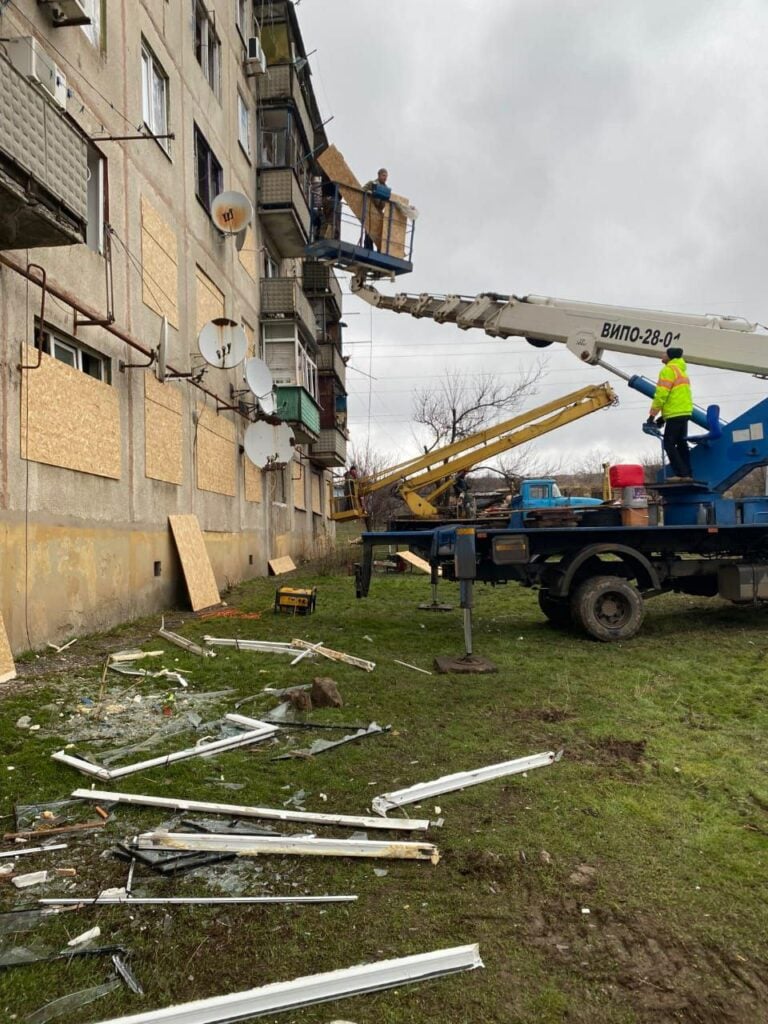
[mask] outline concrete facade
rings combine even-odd
[[[242,370],[206,369],[202,391],[187,379],[157,382],[152,368],[120,369],[120,364],[148,361],[104,325],[83,325],[84,316],[56,294],[69,296],[150,351],[158,345],[163,313],[168,317],[168,363],[186,373],[202,367],[195,341],[202,321],[222,315],[244,326],[252,355],[262,354],[260,287],[268,255],[281,276],[301,278],[301,261],[284,258],[257,216],[239,252],[232,237],[222,237],[198,196],[200,175],[194,130],[201,132],[222,169],[221,188],[245,193],[257,209],[259,77],[247,77],[243,59],[247,35],[258,32],[251,1],[83,0],[93,16],[92,26],[53,26],[50,13],[33,0],[19,0],[0,15],[0,35],[33,38],[66,77],[66,123],[88,142],[91,187],[100,154],[104,171],[104,237],[92,215],[87,229],[92,243],[29,248],[0,244],[0,254],[21,268],[32,262],[44,268],[50,288],[41,322],[41,289],[6,264],[0,266],[0,609],[15,653],[185,601],[183,581],[167,523],[169,514],[194,513],[199,519],[219,587],[265,573],[269,557],[308,558],[331,539],[328,459],[313,459],[311,439],[285,468],[261,471],[247,461],[241,449],[248,418],[233,406],[232,388],[243,388]],[[109,141],[105,137],[146,133],[142,88],[143,55],[149,53],[166,90],[168,143],[153,139]],[[207,55],[195,46],[202,7],[220,41],[217,89],[206,78]],[[243,147],[243,106],[247,111],[250,153]],[[57,342],[66,358],[38,349]],[[99,215],[98,194],[88,213]]]

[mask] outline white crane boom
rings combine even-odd
[[[692,315],[566,300],[532,295],[521,297],[485,293],[472,297],[429,294],[413,295],[402,293],[391,296],[382,295],[376,288],[358,277],[352,279],[352,292],[374,306],[419,318],[426,317],[441,323],[453,323],[461,329],[479,329],[493,337],[522,337],[538,348],[553,343],[562,343],[581,360],[591,364],[597,364],[605,351],[658,358],[666,348],[681,347],[689,363],[756,374],[768,374],[768,333],[762,326],[738,317],[711,315]]]

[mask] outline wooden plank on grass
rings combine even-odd
[[[427,574],[431,574],[431,568],[429,562],[409,551],[397,551],[393,557],[404,562],[416,569]]]
[[[8,681],[16,678],[16,669],[14,660],[11,651],[2,615],[0,613],[0,683]]]
[[[268,561],[269,572],[274,576],[296,570],[295,564],[289,556],[279,557]]]
[[[192,610],[196,611],[222,603],[220,595],[197,516],[193,514],[168,516],[169,521],[181,562],[189,595]]]

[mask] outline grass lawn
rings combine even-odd
[[[561,762],[520,776],[492,781],[402,812],[445,821],[426,837],[440,847],[441,863],[286,857],[249,859],[168,879],[137,866],[135,895],[212,895],[238,887],[251,894],[358,894],[358,903],[323,907],[90,908],[48,919],[32,932],[0,935],[0,947],[61,948],[67,939],[99,923],[102,942],[124,945],[147,995],[137,998],[125,988],[57,1020],[82,1024],[380,959],[478,941],[484,970],[262,1019],[317,1024],[340,1018],[362,1024],[672,1024],[723,1024],[768,1021],[768,643],[765,612],[673,596],[651,602],[641,636],[626,644],[602,645],[551,627],[540,614],[534,595],[515,586],[476,589],[475,651],[496,662],[498,674],[485,676],[428,676],[394,664],[396,658],[430,670],[436,654],[462,654],[462,612],[420,613],[416,604],[430,598],[426,576],[376,575],[367,601],[357,601],[348,575],[314,575],[311,566],[278,582],[319,587],[317,612],[306,619],[272,614],[276,580],[255,580],[227,595],[230,606],[263,613],[261,620],[179,618],[168,626],[197,641],[205,634],[283,640],[301,637],[377,662],[373,673],[316,659],[289,668],[288,658],[219,648],[218,658],[201,660],[152,636],[157,619],[77,642],[66,652],[22,659],[23,678],[0,700],[0,808],[5,832],[15,831],[14,805],[56,801],[92,781],[48,757],[89,721],[81,699],[98,700],[103,653],[135,645],[168,651],[159,664],[189,673],[190,692],[233,690],[201,707],[202,728],[266,685],[285,686],[331,675],[344,697],[344,708],[312,712],[315,721],[392,724],[391,732],[308,759],[273,761],[276,746],[256,747],[148,770],[97,788],[211,801],[279,806],[303,788],[305,809],[364,815],[374,795],[452,773],[550,749],[564,749]],[[21,872],[56,865],[77,867],[77,875],[22,892],[0,880],[2,910],[32,905],[39,895],[86,895],[125,883],[126,865],[106,853],[114,842],[171,821],[172,813],[116,805],[101,832],[68,837],[65,852],[16,861]],[[47,1000],[105,982],[112,965],[103,957],[17,967],[0,972],[0,1020],[20,1020]],[[187,713],[181,694],[170,718],[161,714],[168,683],[149,678],[106,706],[110,737],[76,742],[77,752],[94,754],[134,739],[133,715],[145,715],[143,736]],[[200,735],[191,730],[126,760],[139,760],[194,744]],[[293,748],[344,733],[285,730]],[[256,718],[278,702],[260,695],[241,709]],[[109,673],[110,693],[127,689],[134,680]],[[22,714],[41,726],[35,733],[16,727]],[[79,820],[94,818],[92,806],[74,809]],[[457,591],[446,584],[440,597],[457,602]]]

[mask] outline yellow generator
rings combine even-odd
[[[286,612],[293,614],[307,615],[312,614],[315,609],[316,603],[317,587],[304,589],[284,586],[278,588],[276,592],[274,609],[275,613]]]

